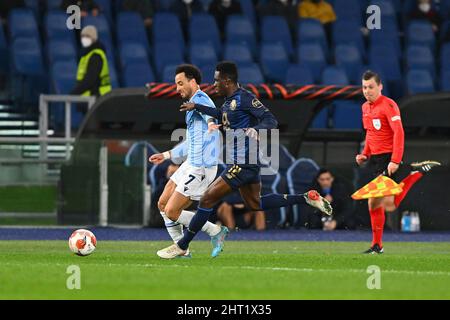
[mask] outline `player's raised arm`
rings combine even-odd
[[[249,105],[251,106],[246,109],[254,116],[254,117],[258,119],[259,123],[255,126],[253,128],[257,130],[262,129],[274,129],[278,127],[278,123],[274,115],[256,98],[254,98]]]
[[[215,108],[211,108],[211,107],[199,104],[195,104],[190,102],[186,103],[185,103],[180,106],[180,111],[190,111],[195,110],[203,114],[205,114],[217,119],[221,119],[221,112],[219,109]]]

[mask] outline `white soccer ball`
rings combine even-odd
[[[79,229],[74,231],[69,238],[69,247],[71,251],[80,256],[86,256],[91,254],[95,250],[97,243],[96,237],[91,231],[84,229]]]

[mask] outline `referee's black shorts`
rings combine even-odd
[[[392,153],[385,153],[383,154],[373,155],[369,158],[368,167],[373,177],[374,178],[380,175],[385,171],[387,176],[387,168],[391,160]],[[409,167],[402,162],[399,168],[390,178],[394,180],[395,182],[400,183],[410,172]]]

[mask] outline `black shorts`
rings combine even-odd
[[[255,165],[228,165],[226,169],[222,172],[221,176],[231,187],[231,188],[235,190],[240,188],[241,186],[259,183],[261,182],[260,167]]]
[[[386,154],[372,155],[369,159],[368,166],[373,178],[375,178],[380,175],[381,175],[385,170],[387,174],[387,167],[391,161],[392,153],[384,153]],[[400,183],[410,172],[407,167],[402,163],[400,163],[400,167],[390,178],[394,180],[395,182]]]

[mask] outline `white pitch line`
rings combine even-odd
[[[319,272],[328,273],[332,272],[345,273],[356,273],[367,274],[366,269],[323,269],[301,268],[277,267],[266,267],[244,266],[220,266],[220,268],[225,269],[239,270],[240,269],[254,270],[273,271],[298,272],[310,273]],[[82,266],[119,267],[153,268],[161,268],[165,269],[170,268],[199,268],[215,270],[218,266],[217,265],[211,266],[186,265],[174,264],[162,265],[164,264],[116,264],[108,263],[102,264],[98,263],[92,264],[89,263]],[[440,271],[423,271],[401,270],[384,270],[382,268],[380,273],[413,275],[423,276],[427,275],[432,276],[443,276],[450,277],[450,272]],[[34,263],[34,265],[66,267],[72,264],[77,264],[72,262],[67,264],[57,263],[54,264],[50,263]],[[5,263],[0,263],[0,266],[23,266],[23,264],[7,262]]]

